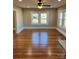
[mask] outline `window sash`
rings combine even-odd
[[[32,16],[32,24],[38,24],[39,20],[38,22],[38,15],[39,17],[38,13],[33,13]]]
[[[47,13],[41,13],[41,22],[39,23],[43,24],[47,24]]]

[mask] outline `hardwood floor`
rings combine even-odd
[[[35,29],[31,30],[29,29],[27,30],[23,30],[21,33],[17,34],[14,32],[14,38],[13,42],[14,40],[13,44],[14,42],[13,46],[14,44],[13,49],[13,59],[66,59],[66,55],[65,51],[62,47],[58,42],[58,38],[63,36],[58,35],[60,34],[58,31],[54,30],[49,30],[45,29],[41,30],[33,30]]]

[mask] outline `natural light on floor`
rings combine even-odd
[[[32,35],[32,42],[33,46],[38,46],[40,43],[41,47],[45,47],[48,43],[48,37],[47,32],[43,32],[39,33],[40,32],[33,32]]]

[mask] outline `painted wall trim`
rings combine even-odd
[[[55,29],[59,31],[61,33],[66,37],[66,33],[60,29],[56,27],[23,27],[16,32],[18,34],[25,29]]]
[[[66,37],[66,33],[60,29],[58,28],[55,29],[57,30]]]
[[[17,30],[16,34],[17,33],[18,34],[24,30],[24,27],[20,28],[22,29]]]
[[[63,40],[59,39],[58,41],[62,46],[66,51],[66,40]]]
[[[56,29],[56,27],[24,27],[24,29]]]

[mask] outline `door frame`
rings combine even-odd
[[[13,12],[15,15],[15,28],[12,29],[16,31],[14,32],[17,32],[17,20],[16,16],[17,18],[16,11],[16,9],[13,9]],[[15,12],[15,13],[14,13],[14,12]]]

